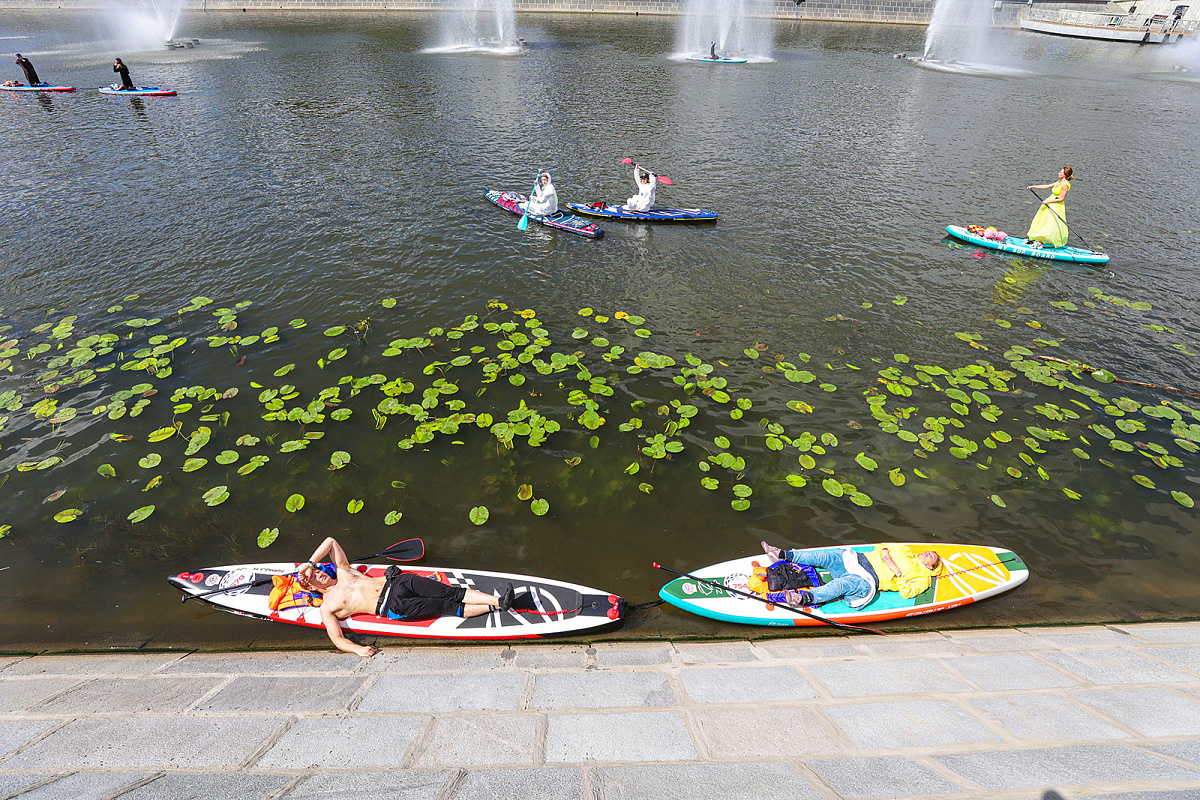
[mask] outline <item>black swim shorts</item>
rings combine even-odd
[[[441,616],[463,616],[462,604],[466,589],[462,587],[455,587],[427,578],[404,572],[392,565],[385,573],[386,580],[377,604],[376,614],[392,619],[422,619]]]

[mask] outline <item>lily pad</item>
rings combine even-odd
[[[239,460],[240,455],[237,451],[231,450],[224,450],[213,459],[219,464],[226,465],[234,463]]]
[[[116,478],[116,470],[109,464],[106,463],[101,465],[97,469],[97,473],[102,476],[108,478]]]
[[[402,512],[396,511],[390,511],[384,518],[384,524],[390,526],[394,525],[400,521],[402,517]]]
[[[205,466],[208,462],[208,460],[204,458],[197,458],[193,457],[186,460],[182,468],[183,472],[193,472],[198,470]]]
[[[469,513],[469,518],[472,523],[478,526],[486,523],[490,517],[490,513],[486,506],[478,506],[471,509]]]
[[[155,505],[147,505],[137,509],[128,515],[127,519],[134,524],[142,521],[149,517],[155,510]]]
[[[351,499],[347,505],[347,511],[352,514],[357,514],[364,508],[364,502],[359,499]]]
[[[295,513],[303,509],[305,502],[305,498],[302,494],[293,494],[285,501],[285,507],[290,513]]]
[[[280,533],[279,528],[266,528],[261,531],[257,538],[257,545],[261,548],[266,548],[276,540]]]
[[[204,502],[209,506],[214,506],[219,505],[229,498],[230,494],[226,485],[222,485],[211,488],[203,495]]]
[[[537,516],[542,516],[548,513],[550,505],[547,500],[540,498],[532,501],[530,507],[532,512]]]
[[[1171,493],[1173,498],[1182,506],[1186,508],[1193,508],[1195,505],[1195,501],[1187,493],[1180,491],[1172,491]]]
[[[81,509],[75,508],[61,510],[53,516],[54,520],[60,523],[67,523],[75,520],[82,513]]]
[[[859,453],[855,458],[856,462],[865,469],[869,471],[873,471],[878,467],[878,463],[864,453]]]
[[[162,459],[160,455],[156,453],[150,453],[138,461],[139,466],[147,469],[156,467],[161,463]]]
[[[527,484],[522,484],[519,488],[517,494],[518,499],[522,501],[527,501],[531,499],[533,495],[533,489],[531,485]]]
[[[826,492],[833,497],[841,497],[844,493],[844,489],[842,483],[832,478],[823,479],[822,485]]]

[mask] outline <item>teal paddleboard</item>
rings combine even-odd
[[[1067,246],[1059,248],[1044,246],[1039,247],[1028,244],[1024,240],[1009,236],[1002,240],[995,240],[973,234],[962,226],[948,225],[945,230],[953,237],[986,248],[1031,257],[1060,261],[1094,264],[1106,264],[1111,258],[1106,254],[1086,249]]]

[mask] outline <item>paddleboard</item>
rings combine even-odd
[[[630,221],[653,222],[697,222],[716,221],[718,212],[695,208],[654,207],[644,212],[630,210],[621,205],[606,205],[600,208],[578,203],[566,203],[567,207],[578,213],[590,216]]]
[[[484,640],[523,639],[584,632],[618,624],[625,614],[625,601],[618,596],[576,584],[516,574],[447,568],[403,567],[403,571],[455,586],[462,586],[498,596],[511,581],[517,594],[511,611],[496,611],[471,618],[441,617],[418,620],[395,620],[370,614],[354,615],[340,623],[344,630],[369,635],[433,639]],[[271,582],[201,598],[207,603],[236,614],[313,628],[323,628],[319,608],[300,606],[273,611],[269,608]],[[299,565],[292,562],[213,567],[168,576],[168,582],[185,593],[193,595],[219,588],[237,587],[269,576],[294,574]],[[388,568],[384,565],[357,564],[353,567],[369,577],[381,577]]]
[[[545,226],[591,238],[600,238],[604,232],[593,223],[560,209],[554,213],[546,216],[530,214],[529,219]],[[523,216],[524,212],[519,204],[526,199],[524,195],[514,192],[502,192],[495,190],[488,190],[484,193],[488,200],[518,216]]]
[[[177,96],[176,90],[163,89],[156,87],[140,87],[130,90],[123,90],[119,89],[114,86],[108,87],[100,87],[98,92],[111,95],[136,96]]]
[[[953,237],[990,249],[1026,256],[1046,259],[1079,263],[1103,264],[1109,262],[1110,257],[1106,254],[1082,248],[1068,247],[1055,248],[1047,246],[1037,247],[1027,244],[1024,240],[1009,236],[1002,240],[994,240],[972,233],[962,226],[948,225],[945,230]]]
[[[1028,578],[1029,572],[1022,560],[1009,550],[978,545],[909,544],[914,552],[932,550],[938,553],[945,565],[942,575],[934,579],[929,590],[908,600],[895,591],[880,592],[864,607],[855,610],[841,600],[805,609],[811,613],[837,622],[860,624],[927,614],[967,605],[1016,587]],[[659,596],[667,602],[689,612],[720,621],[763,626],[808,626],[824,624],[787,609],[732,594],[722,589],[687,578],[679,578],[663,586]],[[755,565],[768,566],[773,562],[765,553],[722,563],[692,571],[693,575],[733,589],[748,591],[748,580]],[[875,544],[853,546],[859,552],[871,551]],[[834,548],[812,548],[820,551]]]
[[[723,57],[715,59],[705,56],[687,56],[686,60],[691,61],[711,63],[740,64],[749,62],[747,58],[733,58]]]
[[[72,93],[76,91],[75,87],[56,85],[51,85],[43,83],[35,86],[21,85],[0,85],[0,89],[13,92],[49,92]]]

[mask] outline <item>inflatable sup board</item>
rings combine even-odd
[[[603,230],[591,222],[560,209],[552,214],[543,216],[534,214],[529,215],[530,220],[546,226],[594,239],[603,236]],[[524,195],[514,192],[502,192],[495,190],[486,190],[485,195],[489,201],[508,211],[522,217],[524,213],[519,204],[527,199]]]
[[[340,623],[343,630],[369,635],[435,639],[478,640],[524,639],[583,632],[618,624],[625,614],[625,601],[618,596],[576,584],[516,574],[432,567],[404,567],[402,571],[456,586],[462,586],[499,596],[511,581],[517,594],[511,611],[496,611],[471,618],[443,617],[415,620],[396,620],[369,614],[354,615]],[[290,562],[213,567],[167,576],[170,584],[191,596],[223,587],[232,590],[200,599],[231,613],[313,628],[323,628],[318,607],[298,606],[272,611],[268,600],[273,587],[270,582],[241,589],[235,588],[259,579],[294,574],[300,564]],[[355,564],[353,568],[370,577],[384,576],[386,565]]]
[[[972,233],[962,226],[948,225],[945,230],[953,237],[986,248],[1030,257],[1079,263],[1100,264],[1108,263],[1110,259],[1109,255],[1090,250],[1068,246],[1059,248],[1046,246],[1038,247],[1027,244],[1024,239],[1009,236],[1002,240],[994,240]]]
[[[629,221],[654,222],[699,222],[716,221],[718,212],[695,208],[654,207],[644,212],[630,210],[621,205],[567,203],[567,207],[580,214],[598,217]]]
[[[1012,551],[980,545],[909,544],[915,554],[929,549],[938,553],[944,565],[941,575],[934,578],[929,589],[915,598],[905,599],[896,591],[879,592],[866,606],[855,610],[841,600],[805,609],[811,613],[842,623],[860,624],[921,615],[963,606],[990,597],[1018,586],[1029,577],[1028,567]],[[687,578],[677,578],[661,588],[660,597],[667,602],[687,611],[716,620],[762,626],[810,626],[824,624],[787,609],[730,593],[723,589]],[[696,577],[742,591],[748,591],[748,580],[755,566],[769,566],[772,562],[769,556],[759,555],[729,561],[692,571]],[[876,545],[853,545],[855,551],[868,552]],[[836,548],[812,548],[817,551]],[[830,576],[822,572],[823,581]]]
[[[686,60],[691,61],[711,63],[738,64],[747,63],[749,59],[741,58],[733,58],[723,57],[715,59],[705,56],[687,56]]]
[[[72,93],[76,91],[75,87],[56,85],[51,85],[46,83],[42,83],[35,86],[23,85],[0,85],[0,89],[13,92],[47,92]]]
[[[100,87],[99,90],[102,94],[130,96],[177,96],[176,90],[163,89],[156,87],[140,87],[130,90],[122,90],[113,85],[109,87]]]

